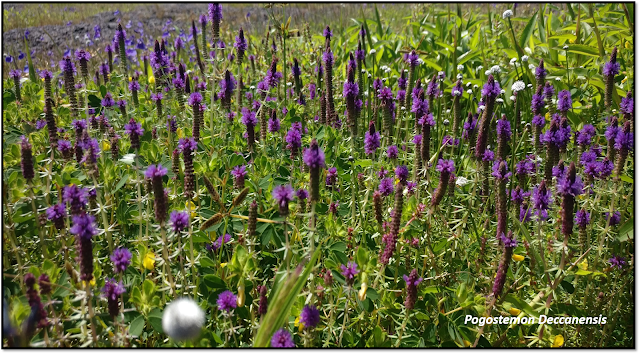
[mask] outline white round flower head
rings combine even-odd
[[[385,83],[387,80],[386,76],[385,78],[382,78],[382,82]]]
[[[513,11],[510,9],[508,9],[502,13],[504,14],[502,15],[503,19],[507,19],[513,16]]]
[[[532,52],[531,48],[527,47],[525,47],[524,50],[529,56],[530,54],[531,56]]]
[[[578,78],[576,79],[581,80],[586,80],[586,78],[584,76],[580,75],[576,77]]]
[[[472,85],[472,83],[471,82],[467,82],[465,85],[465,87],[468,87]]]
[[[569,46],[568,45],[564,45],[563,48],[565,50],[569,49]]]
[[[476,72],[479,71],[480,71],[484,68],[483,67],[481,64],[480,66],[476,67]]]
[[[489,70],[487,70],[485,71],[485,75],[488,76],[492,74],[492,72],[490,68]]]
[[[560,77],[556,77],[555,79],[556,81],[560,81],[563,79]]]
[[[510,66],[511,64],[512,66],[516,63],[517,59],[518,58],[511,58],[510,62]]]
[[[438,74],[438,76],[444,76],[445,75],[444,71],[439,71]]]
[[[380,67],[381,70],[385,70],[389,67],[385,65],[384,65]]]
[[[525,84],[523,81],[519,80],[512,84],[512,91],[515,92],[521,91],[525,89]]]
[[[505,101],[501,98],[497,98],[496,101],[498,103],[502,103]]]
[[[407,73],[410,71],[408,69],[404,69],[404,72]]]
[[[464,76],[460,73],[457,74],[457,79],[460,79],[460,81],[463,77]]]
[[[457,68],[458,71],[460,71],[464,70],[464,66],[462,65],[458,65]]]
[[[477,108],[481,111],[484,111],[485,107],[484,105],[481,105]]]
[[[472,95],[473,93],[473,92],[470,88],[468,91],[467,89],[467,94]]]
[[[503,89],[502,88],[500,94],[504,94],[506,91]]]
[[[292,86],[292,83],[291,82],[287,82],[286,85],[287,86]]]
[[[178,298],[167,305],[164,310],[162,318],[162,326],[165,333],[174,340],[179,341],[187,340],[196,338],[200,335],[201,329],[205,321],[205,316],[204,312],[195,301],[189,298]]]
[[[499,65],[495,65],[491,67],[491,70],[490,68],[492,74],[499,74],[501,73],[501,69]]]
[[[375,54],[376,52],[376,50],[375,49],[371,49],[369,52],[369,54]]]
[[[476,84],[474,84],[473,87],[473,89],[477,89],[480,87]]]
[[[513,102],[515,102],[516,98],[516,96],[512,95],[511,97],[510,95],[510,100]]]
[[[523,62],[527,62],[529,58],[527,55],[523,55],[521,58],[521,59]]]
[[[250,85],[250,90],[254,90],[255,88],[256,87],[252,85],[251,87]]]
[[[533,70],[537,67],[533,64],[529,64],[528,67],[530,70]]]
[[[531,84],[527,84],[527,88],[530,88],[534,85]]]
[[[368,90],[364,92],[364,95],[367,96],[369,95],[369,91]]]
[[[446,110],[446,114],[448,114],[452,111],[449,109],[448,109]],[[448,120],[445,120],[447,123],[448,125]]]
[[[361,73],[364,73],[362,74],[366,73],[366,70],[365,69],[361,69]]]
[[[420,59],[419,57],[418,62],[420,65],[424,63],[424,61],[421,57]]]
[[[454,90],[456,91],[452,91],[453,96],[460,96],[462,95],[462,91],[460,90]]]
[[[472,182],[464,177],[460,176],[456,178],[456,185],[461,186],[463,186]]]
[[[402,111],[406,110],[405,106],[401,106],[400,109]]]
[[[392,68],[386,67],[384,71],[386,72],[384,73],[388,73],[392,70],[390,69]]]

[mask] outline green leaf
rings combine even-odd
[[[505,296],[505,301],[511,302],[511,303],[516,305],[517,308],[523,311],[527,314],[535,317],[539,317],[539,313],[534,310],[527,302],[522,300],[518,297],[512,294],[507,294],[506,298]]]
[[[381,40],[383,36],[383,30],[381,20],[378,9],[376,4],[374,4],[375,14],[376,16],[377,32],[379,38],[377,39]]]
[[[145,321],[144,320],[144,316],[141,315],[137,317],[131,322],[129,329],[129,333],[133,336],[140,336],[144,328]]]
[[[29,77],[32,82],[36,83],[38,82],[36,72],[32,62],[32,60],[28,44],[26,36],[24,37],[25,51],[25,52],[27,56],[28,67],[29,71]]]
[[[634,219],[632,218],[626,222],[620,229],[618,238],[618,241],[623,242],[627,241],[631,239],[634,239]]]
[[[3,93],[3,103],[2,101],[3,110],[5,110],[8,105],[16,100],[15,93],[9,90],[5,90]]]
[[[114,190],[112,191],[114,192],[118,191],[118,190],[123,187],[128,180],[129,179],[129,175],[127,174],[125,174],[117,184]]]
[[[158,308],[153,308],[150,312],[147,319],[149,323],[157,333],[164,333],[162,326],[162,311]]]
[[[211,289],[226,289],[227,287],[223,280],[219,277],[215,275],[211,274],[207,274],[209,275],[205,275],[203,279],[206,286]]]
[[[597,49],[590,46],[585,45],[581,44],[569,44],[568,47],[567,52],[575,53],[585,55],[591,56],[598,57],[600,56],[598,51]],[[563,48],[555,48],[558,49],[558,50]]]
[[[606,277],[606,274],[599,272],[595,271],[579,270],[575,272],[575,275],[591,275],[589,274],[597,275],[601,275]]]
[[[104,98],[105,97],[107,93],[107,89],[106,86],[102,85],[101,84],[99,89],[101,94],[101,96]]]
[[[521,48],[524,48],[529,38],[533,33],[535,29],[534,23],[535,23],[536,16],[537,12],[533,14],[532,14],[530,19],[521,34],[519,42]]]

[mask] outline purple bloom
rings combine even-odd
[[[219,83],[220,91],[221,89],[220,96],[222,98],[226,98],[230,99],[234,89],[236,88],[237,84],[237,82],[235,78],[232,73],[228,70],[225,73],[225,79],[221,80]]]
[[[555,92],[554,88],[550,82],[546,82],[543,90],[544,96],[549,100],[552,98],[555,93]]]
[[[292,129],[289,129],[285,138],[285,140],[287,143],[287,149],[291,150],[292,152],[292,156],[301,146],[301,134],[300,130],[294,128],[290,128]]]
[[[482,92],[482,96],[489,97],[497,97],[501,92],[501,88],[499,83],[494,79],[493,75],[489,75],[488,81],[483,87]]]
[[[391,178],[383,178],[380,183],[378,190],[380,191],[383,196],[387,196],[393,193],[394,188],[393,183],[393,179]]]
[[[152,179],[156,177],[162,177],[166,175],[167,173],[167,169],[162,166],[161,164],[155,165],[151,164],[146,170],[144,174],[146,179]]]
[[[451,174],[455,172],[455,170],[454,161],[452,160],[439,159],[436,168],[437,171],[443,173],[449,173]]]
[[[412,67],[416,67],[419,63],[419,58],[415,50],[412,50],[411,53],[406,54],[404,59],[406,63],[407,63]]]
[[[620,68],[620,63],[616,62],[609,61],[604,64],[603,69],[603,76],[607,77],[608,76],[615,76],[619,74]]]
[[[324,167],[325,163],[325,156],[323,150],[318,147],[317,142],[314,146],[313,141],[310,148],[305,150],[303,158],[303,162],[310,168],[320,168]]]
[[[171,212],[170,216],[170,220],[171,226],[173,229],[174,233],[178,233],[183,230],[187,228],[189,224],[189,216],[188,212],[180,212],[175,210]]]
[[[617,255],[609,259],[608,262],[610,263],[612,268],[614,267],[618,267],[618,269],[622,269],[623,267],[626,263],[625,258]]]
[[[494,162],[492,169],[492,176],[499,180],[505,180],[509,178],[512,174],[512,173],[508,171],[507,164],[504,160],[498,160]]]
[[[303,189],[299,189],[296,193],[296,197],[300,200],[304,200],[307,199],[309,195],[307,191],[308,190],[301,188]]]
[[[495,157],[495,156],[494,152],[488,149],[486,149],[482,157],[482,161],[494,161]]]
[[[74,235],[81,239],[90,240],[94,236],[98,234],[98,230],[96,229],[94,216],[87,214],[80,214],[72,216],[73,225],[70,229],[69,232]]]
[[[117,282],[112,278],[107,278],[104,286],[101,290],[103,297],[107,299],[108,303],[108,307],[109,313],[112,317],[116,317],[119,313],[118,300],[119,297],[126,292],[126,291],[121,281]]]
[[[378,78],[374,80],[373,85],[374,93],[377,93],[381,88],[382,90],[383,85],[382,80],[379,78]]]
[[[563,90],[558,93],[558,98],[557,107],[558,111],[565,113],[566,112],[571,109],[572,105],[571,94],[568,90]]]
[[[271,340],[271,347],[278,348],[294,348],[295,344],[290,333],[284,328],[279,328],[274,334]]]
[[[229,313],[237,307],[237,297],[232,291],[227,290],[221,293],[220,293],[216,302],[220,311],[225,311]]]
[[[241,121],[245,126],[249,127],[249,126],[253,127],[257,125],[258,123],[255,112],[253,112],[245,107],[243,107],[242,110],[242,116]]]
[[[69,203],[71,213],[76,214],[83,210],[86,206],[88,201],[88,193],[86,189],[78,186],[74,184],[63,187],[63,203]]]
[[[544,80],[546,76],[548,73],[546,69],[544,67],[544,62],[545,61],[541,60],[539,65],[535,70],[535,75],[536,79],[540,81]]]
[[[398,149],[396,145],[392,145],[387,148],[387,157],[391,159],[396,159],[398,156]]]
[[[590,213],[583,209],[582,210],[578,210],[575,215],[575,221],[579,228],[584,229],[590,222]]]
[[[628,150],[633,150],[634,141],[634,137],[633,132],[626,132],[622,129],[618,129],[615,139],[615,142],[614,147],[619,150],[623,148],[627,149]]]
[[[552,201],[552,195],[550,190],[548,190],[544,181],[542,181],[539,187],[537,185],[533,190],[531,196],[534,210],[536,214],[540,219],[544,220],[548,217],[547,211]]]
[[[337,179],[337,168],[335,167],[331,167],[327,170],[326,183],[327,186],[331,186],[335,184]]]
[[[404,165],[400,165],[396,167],[395,172],[396,176],[399,180],[399,183],[406,184],[409,174],[408,167]]]
[[[326,27],[323,32],[323,36],[326,38],[331,38],[333,35],[332,31],[331,31],[329,26],[326,26]]]
[[[235,39],[234,47],[239,51],[237,52],[243,52],[247,50],[248,45],[246,40],[244,36],[244,33],[242,28],[240,28],[239,32],[239,36],[236,36]]]
[[[209,19],[213,22],[217,22],[219,23],[222,19],[223,17],[222,12],[222,8],[221,4],[217,3],[213,3],[209,4],[208,9]]]
[[[268,128],[269,132],[276,132],[280,130],[280,125],[281,127],[280,120],[277,118],[273,118],[273,117],[269,119],[268,124]]]
[[[532,112],[536,113],[537,114],[541,112],[544,107],[545,103],[544,101],[544,97],[541,93],[539,89],[538,92],[537,92],[532,95],[531,108]]]
[[[511,138],[512,133],[511,131],[511,127],[509,121],[503,117],[504,118],[498,120],[497,123],[496,129],[497,131],[497,135],[500,137],[506,138],[507,140]]]
[[[503,233],[500,238],[506,248],[513,248],[517,247],[517,245],[518,241],[514,238],[516,237],[510,238],[508,237]]]
[[[64,223],[67,216],[65,203],[60,203],[47,208],[46,212],[48,220],[53,222],[57,229],[61,229],[65,227]]]
[[[280,185],[273,189],[272,195],[279,207],[280,216],[284,216],[288,215],[288,205],[294,198],[294,193],[293,188],[289,185]]]
[[[623,113],[631,115],[634,113],[634,100],[632,96],[631,97],[631,92],[628,92],[627,96],[621,99],[620,107],[620,111]]]
[[[360,272],[356,263],[349,261],[346,266],[344,264],[340,265],[341,271],[341,273],[345,278],[348,285],[353,285],[353,284],[355,280],[355,276]]]
[[[557,190],[560,195],[571,195],[574,197],[583,194],[584,185],[580,176],[576,176],[574,181],[571,181],[568,174],[559,178],[557,184]]]
[[[593,125],[589,124],[585,124],[587,125],[584,125],[582,130],[576,132],[576,143],[583,146],[592,144],[591,143],[591,139],[596,135],[596,131]]]
[[[150,95],[150,99],[154,102],[161,101],[163,98],[163,94],[161,93],[153,93]]]
[[[455,139],[449,135],[445,135],[443,138],[442,145],[447,146],[458,146],[460,141],[457,138]]]
[[[115,249],[109,259],[114,263],[114,268],[116,272],[123,273],[130,264],[131,263],[132,255],[130,251],[126,248],[120,247]]]
[[[380,133],[375,130],[375,122],[371,121],[369,126],[369,130],[365,132],[364,145],[364,150],[367,155],[373,154],[380,146]]]
[[[300,314],[300,318],[299,322],[304,325],[305,328],[313,328],[317,326],[320,320],[320,316],[319,311],[315,306],[311,305],[305,305]]]
[[[610,226],[614,226],[619,224],[621,220],[621,213],[618,211],[614,211],[610,218],[610,213],[608,212],[605,213],[605,219],[609,220],[609,224]]]
[[[420,134],[415,135],[412,139],[413,142],[416,146],[417,145],[421,144],[422,140],[422,135]]]
[[[111,107],[115,105],[115,102],[112,97],[111,93],[106,93],[106,94],[102,100],[101,101],[102,106],[107,107],[105,108]]]

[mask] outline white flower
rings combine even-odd
[[[400,109],[401,110],[403,111],[406,110],[405,106],[401,106]]]
[[[501,98],[497,98],[496,101],[498,103],[502,103],[505,101]]]
[[[451,110],[449,109],[447,109],[446,112],[446,114],[449,114]]]
[[[367,90],[368,91],[364,91],[364,96],[368,96],[369,95],[369,91]]]
[[[460,64],[460,65],[457,66],[457,70],[460,71],[464,70],[464,66]]]
[[[535,70],[536,66],[533,64],[529,64],[528,67],[530,70]]]
[[[473,92],[470,88],[468,91],[467,89],[467,94],[472,95],[473,93]]]
[[[504,94],[506,91],[503,89],[502,88],[500,94]]]
[[[461,186],[461,187],[470,183],[471,182],[470,180],[465,178],[466,177],[458,176],[456,180],[456,185]]]
[[[527,55],[525,55],[521,57],[521,59],[523,62],[527,62],[529,58]]]
[[[364,73],[362,74],[366,73],[366,70],[365,69],[361,69],[361,73]]]
[[[586,78],[584,76],[580,75],[576,77],[578,78],[576,79],[581,80],[585,80]]]
[[[252,85],[251,87],[250,85],[250,90],[254,90],[255,88],[256,87]]]
[[[471,86],[473,84],[470,82],[468,82],[464,85],[467,87]]]
[[[481,71],[483,68],[483,66],[481,65],[476,68],[476,72],[479,71]]]
[[[513,11],[509,9],[505,11],[504,10],[502,17],[504,18],[502,19],[507,19],[513,16]]]
[[[419,57],[418,62],[420,65],[424,63],[424,61],[421,57],[420,59]]]
[[[516,98],[516,96],[512,95],[511,97],[510,95],[510,100],[513,102],[515,102]]]
[[[407,73],[410,71],[408,69],[404,69],[404,72]]]
[[[391,71],[391,68],[387,67],[386,67],[384,71],[386,72],[384,73],[387,73]]]
[[[528,55],[531,55],[532,54],[532,50],[528,47],[525,47],[524,50]]]
[[[189,298],[180,298],[173,301],[165,307],[162,318],[162,326],[164,331],[168,336],[177,341],[181,341],[195,338],[199,336],[202,327],[205,321],[205,314],[195,301]]]
[[[493,74],[499,74],[501,73],[501,69],[499,65],[495,65],[490,68],[492,69],[490,69]]]
[[[473,87],[473,89],[476,89],[480,87],[476,84],[474,84]]]
[[[516,63],[517,59],[518,58],[512,58],[510,61],[510,65],[512,65],[512,66]]]
[[[381,70],[386,71],[386,69],[389,67],[385,65],[384,65],[380,67]]]
[[[512,91],[515,92],[521,91],[525,89],[525,85],[523,81],[519,80],[512,84]]]
[[[458,74],[457,75],[457,79],[461,80],[463,77],[464,76],[460,73]]]
[[[562,80],[561,77],[556,77],[555,80],[557,81],[561,81]]]
[[[484,105],[481,105],[477,108],[481,111],[484,111],[485,107]]]
[[[462,91],[458,90],[453,90],[455,91],[452,91],[453,96],[460,96],[462,95]]]
[[[488,76],[492,74],[492,71],[491,70],[487,70],[486,72],[485,70],[485,75]]]
[[[286,85],[287,86],[292,86],[292,83],[291,82],[287,82]]]
[[[369,54],[375,54],[376,52],[376,50],[375,49],[371,49],[369,52]]]
[[[565,50],[569,49],[569,46],[568,45],[564,45],[563,48]]]
[[[530,88],[534,85],[531,84],[527,84],[527,88]]]

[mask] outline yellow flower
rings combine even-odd
[[[358,294],[360,301],[364,301],[366,297],[366,293],[368,288],[368,285],[364,282],[362,283],[361,284],[361,288]]]
[[[110,150],[110,145],[108,141],[104,140],[103,139],[102,145],[102,149],[103,151]]]
[[[548,121],[551,119],[550,113],[548,111],[545,115],[545,120]]]
[[[588,268],[588,262],[586,258],[579,264],[579,268],[582,270],[585,270],[585,272]]]
[[[183,138],[184,134],[183,136],[183,132],[180,126],[177,130],[177,134],[178,138]]]
[[[89,283],[91,286],[95,286],[96,284],[96,279],[94,276]],[[86,281],[82,281],[83,285],[83,287],[86,287]]]
[[[298,327],[298,330],[301,331],[304,329],[304,324],[302,323],[300,323],[300,317],[297,317],[294,323],[294,326]]]
[[[187,201],[185,204],[185,207],[186,209],[191,211],[191,217],[193,218],[197,215],[195,209],[196,208],[195,204],[191,201]]]
[[[509,308],[509,313],[514,316],[516,316],[520,314],[521,312],[520,310],[514,307],[513,306],[510,310]]]
[[[211,48],[211,44],[209,43],[207,43],[207,48]]]
[[[153,252],[148,252],[145,256],[144,260],[143,261],[143,265],[146,269],[151,270],[155,269],[154,268],[155,260],[155,256]]]
[[[563,336],[559,334],[555,336],[553,343],[551,347],[557,348],[562,346],[564,344],[564,340]]]
[[[223,268],[227,266],[227,263],[220,263],[221,268]]]
[[[133,81],[132,80],[132,78],[130,75],[128,79],[129,79],[129,82]]]
[[[575,44],[575,39],[570,39],[569,42],[573,44],[574,42]]]
[[[465,340],[463,340],[463,343],[465,347],[470,347],[471,345],[471,343],[469,341]]]
[[[152,85],[153,84],[155,84],[155,79],[153,75],[150,75],[148,79],[148,83]]]
[[[623,84],[627,82],[628,78],[626,75],[625,78],[620,82]]]
[[[630,49],[632,47],[630,42],[628,41],[625,42],[625,47],[626,49]]]
[[[524,256],[520,255],[514,254],[512,257],[513,260],[517,262],[523,261],[525,258]]]

